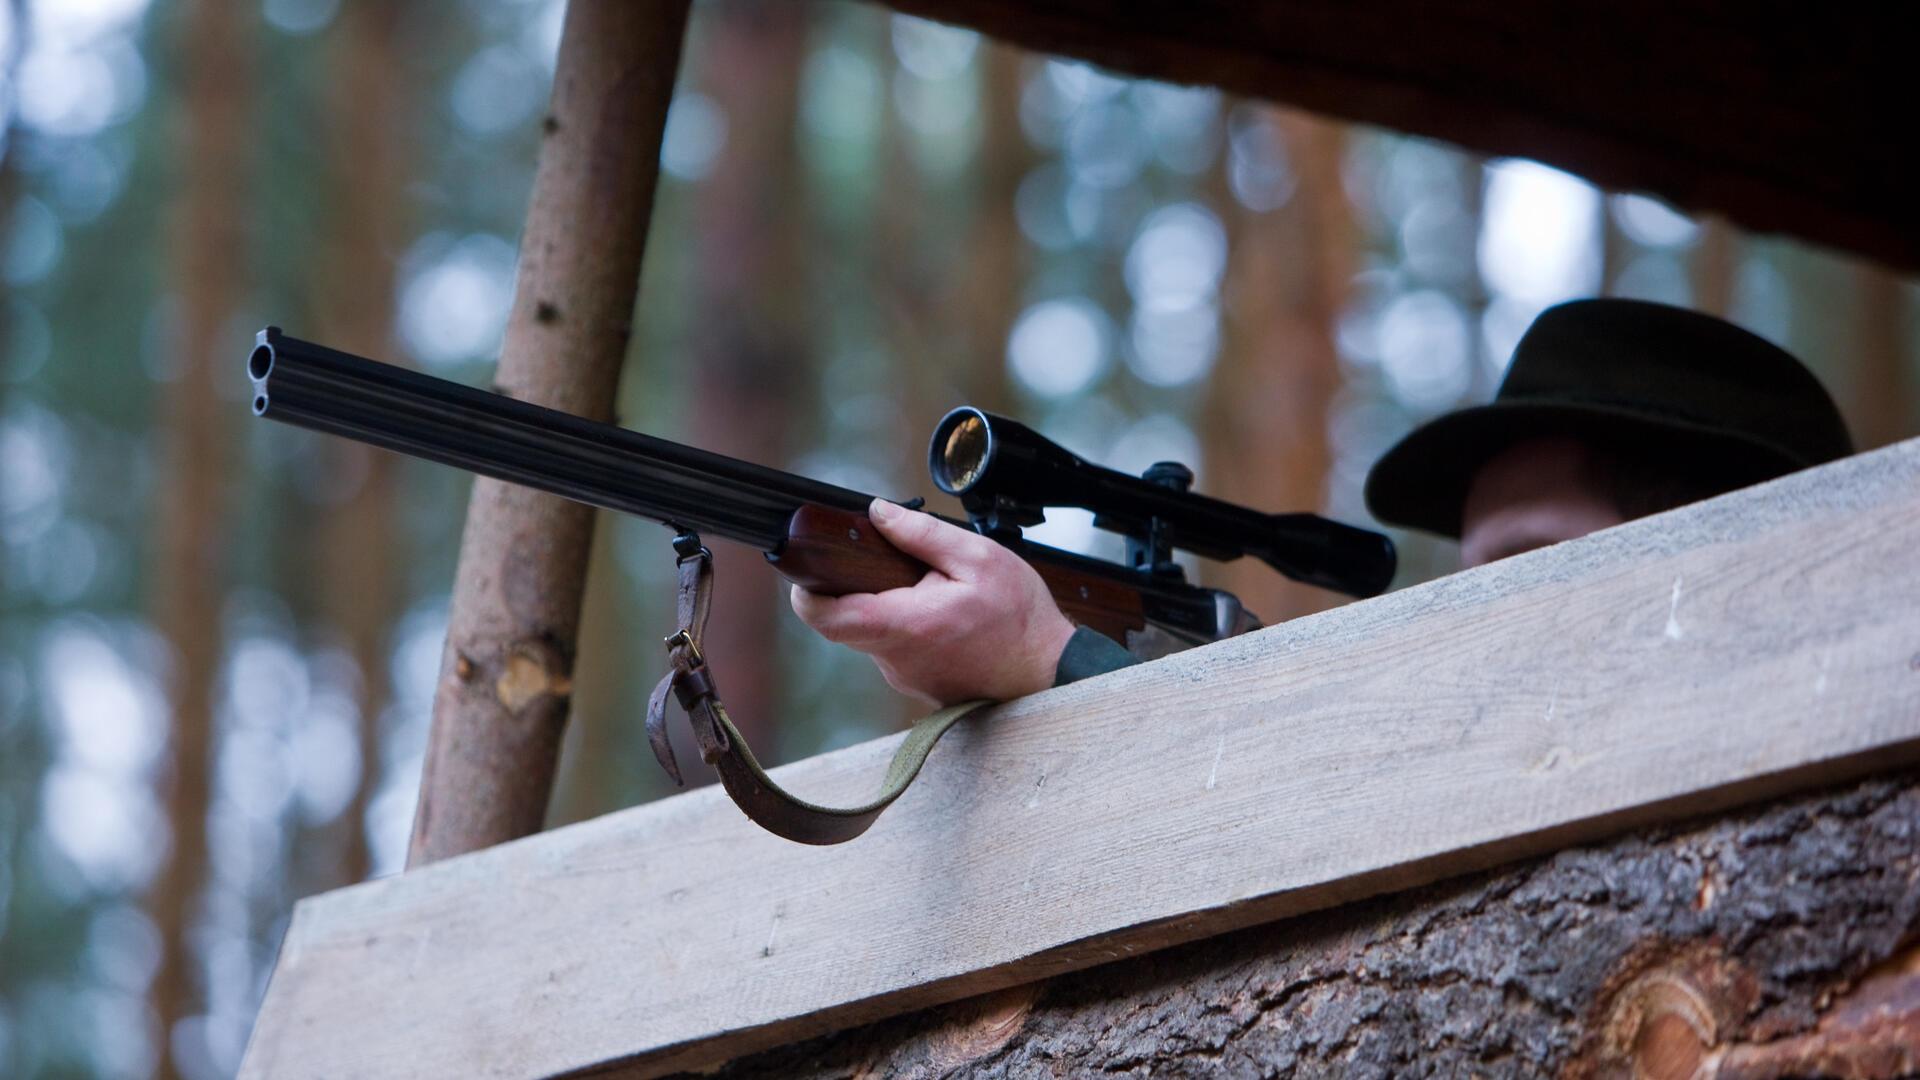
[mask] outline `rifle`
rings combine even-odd
[[[271,326],[260,332],[246,362],[255,415],[349,438],[608,509],[656,520],[675,530],[682,569],[681,633],[670,639],[678,696],[689,711],[713,699],[711,685],[687,674],[705,667],[697,646],[707,568],[700,536],[715,536],[759,548],[776,572],[811,591],[833,596],[912,586],[928,567],[888,544],[865,518],[874,496],[381,363],[291,337]],[[1290,578],[1360,597],[1383,592],[1395,571],[1395,550],[1386,536],[1304,513],[1266,514],[1191,492],[1192,473],[1177,463],[1159,462],[1139,478],[1089,463],[1014,420],[962,406],[942,418],[929,445],[929,465],[936,487],[959,498],[970,526],[1012,550],[1036,569],[1065,616],[1147,656],[1220,639],[1260,625],[1231,593],[1190,584],[1172,554],[1177,549],[1218,560],[1255,556]],[[1125,565],[1026,541],[1021,529],[1040,523],[1051,506],[1092,510],[1096,526],[1126,538]],[[721,711],[710,723],[694,725],[710,763],[740,741]],[[657,716],[662,693],[657,692],[648,725],[664,767],[680,779]],[[777,787],[743,754],[742,783]]]

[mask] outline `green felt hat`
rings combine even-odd
[[[1379,521],[1458,538],[1463,504],[1474,473],[1493,456],[1522,439],[1563,436],[1592,440],[1603,447],[1660,454],[1707,492],[1726,491],[1851,454],[1852,443],[1834,403],[1815,377],[1788,353],[1750,332],[1708,315],[1651,302],[1599,298],[1565,303],[1542,312],[1521,339],[1493,403],[1443,415],[1407,435],[1374,465],[1364,486],[1367,506]]]

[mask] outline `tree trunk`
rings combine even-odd
[[[800,4],[733,1],[711,11],[707,89],[727,120],[725,147],[696,195],[693,217],[696,240],[690,441],[701,448],[781,468],[789,452],[796,405],[810,387],[809,328],[792,287],[804,274],[796,144],[797,108],[809,10]],[[713,546],[716,585],[705,649],[714,661],[731,715],[762,760],[777,761],[777,639],[784,592],[759,553],[735,543]],[[672,557],[663,535],[657,554],[663,561]],[[704,780],[710,773],[703,769],[689,775]]]
[[[16,158],[18,132],[15,123],[17,111],[11,100],[0,106],[0,244],[10,241],[12,224],[20,187],[20,178]],[[9,88],[17,86],[17,72],[27,50],[27,37],[30,32],[27,0],[7,0],[4,18],[9,32],[7,53],[0,57],[0,84]],[[8,323],[9,310],[5,303],[0,303],[0,342],[11,342],[11,328]],[[0,590],[5,588],[7,567],[0,567]],[[0,375],[4,375],[10,358],[0,357]]]
[[[1724,217],[1711,214],[1702,217],[1699,240],[1694,252],[1690,273],[1694,309],[1726,319],[1731,311],[1738,266],[1740,239],[1736,229]]]
[[[567,9],[551,102],[496,384],[504,393],[596,420],[612,420],[619,372],[629,338],[663,129],[685,27],[689,0],[663,0],[650,4],[572,3]],[[412,867],[530,834],[542,825],[570,697],[571,670],[593,519],[586,507],[501,482],[480,478],[475,484],[464,532],[409,859]]]
[[[1910,772],[1703,821],[1651,829],[1522,865],[1354,904],[994,994],[743,1059],[718,1072],[721,1077],[1022,1077],[1039,1075],[1388,1077],[1399,1076],[1744,1077],[1914,1075],[1920,1058],[1920,858],[1913,839],[1920,814],[1920,775]]]
[[[1298,173],[1297,192],[1284,206],[1264,214],[1240,212],[1230,230],[1236,244],[1224,339],[1228,343],[1211,385],[1204,445],[1209,486],[1217,496],[1268,511],[1321,511],[1331,462],[1327,418],[1342,379],[1331,334],[1345,301],[1354,261],[1354,225],[1341,178],[1344,132],[1339,125],[1301,113],[1267,109],[1262,121],[1273,125]],[[1253,559],[1207,567],[1210,583],[1232,592],[1264,620],[1273,622],[1321,610],[1337,601],[1331,593],[1285,579]]]
[[[327,137],[331,212],[313,305],[320,338],[352,353],[394,359],[395,269],[401,241],[396,211],[403,185],[400,120],[410,94],[404,85],[398,37],[403,9],[399,5],[357,4],[343,8],[334,34]],[[349,487],[327,517],[320,553],[320,602],[325,616],[346,643],[358,674],[357,701],[362,766],[358,786],[345,816],[340,878],[348,883],[366,879],[371,867],[365,812],[379,780],[380,715],[390,696],[386,650],[388,631],[403,602],[396,558],[395,457],[349,440],[326,441],[327,475],[344,477]]]
[[[1010,331],[1021,310],[1029,267],[1029,248],[1018,221],[1016,195],[1033,159],[1020,124],[1019,109],[1024,83],[1024,52],[990,39],[981,39],[979,59],[983,132],[976,168],[977,199],[962,279],[956,285],[969,349],[960,375],[968,403],[995,412],[1007,412],[1013,403],[1005,356]]]
[[[1857,446],[1862,450],[1883,446],[1914,434],[1912,363],[1907,352],[1905,286],[1902,280],[1879,268],[1862,264],[1852,268],[1858,299],[1858,360],[1853,369],[1853,399],[1849,411]]]
[[[153,917],[162,939],[162,956],[151,994],[162,1028],[161,1074],[178,1075],[171,1044],[177,1023],[201,1011],[203,996],[193,939],[201,891],[208,876],[207,820],[210,797],[215,677],[219,665],[222,587],[226,404],[215,391],[215,377],[231,374],[220,362],[236,354],[237,343],[223,336],[241,290],[249,85],[247,19],[238,5],[202,0],[189,7],[180,23],[182,102],[180,197],[172,240],[179,304],[175,349],[176,376],[165,390],[160,417],[163,498],[157,508],[155,618],[175,653],[168,687],[172,714],[169,774],[164,786],[172,849],[150,896]]]

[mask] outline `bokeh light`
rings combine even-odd
[[[1660,200],[1641,194],[1611,195],[1609,202],[1611,214],[1624,235],[1636,243],[1649,248],[1677,248],[1691,244],[1699,234],[1698,224]]]
[[[420,240],[402,264],[416,268],[402,288],[399,310],[400,332],[412,352],[428,365],[444,366],[478,358],[496,351],[511,302],[516,253],[513,246],[493,235],[476,233],[454,240],[436,233]]]
[[[1477,255],[1481,272],[1490,288],[1510,297],[1542,307],[1560,301],[1593,295],[1598,291],[1600,260],[1599,228],[1600,194],[1592,185],[1572,175],[1535,162],[1511,159],[1489,164],[1485,198],[1485,217]]]
[[[894,51],[903,69],[922,80],[937,81],[952,79],[967,70],[978,48],[980,35],[972,31],[905,15],[894,15],[891,20],[891,38]]]
[[[830,139],[854,142],[869,142],[877,135],[881,120],[879,103],[885,99],[880,92],[880,76],[871,59],[853,49],[836,43],[819,50],[810,56],[804,76],[802,90],[802,119],[814,134]]]
[[[669,109],[663,136],[660,160],[663,170],[676,179],[695,183],[706,176],[724,147],[727,134],[727,116],[711,97],[697,91],[686,90],[676,94]]]
[[[515,45],[495,45],[480,50],[462,66],[450,89],[450,104],[457,119],[469,131],[479,135],[497,135],[529,122],[545,103],[545,78],[534,61]]]
[[[1379,362],[1393,397],[1415,412],[1435,412],[1456,402],[1470,386],[1473,374],[1470,331],[1467,316],[1456,301],[1438,290],[1422,290],[1397,296],[1381,315],[1378,335]]]
[[[1016,322],[1008,340],[1007,359],[1012,372],[1029,391],[1043,398],[1062,398],[1085,391],[1107,367],[1111,345],[1110,322],[1100,308],[1087,299],[1075,297],[1043,301],[1030,307]]]
[[[1215,161],[1221,138],[1221,94],[1212,88],[1176,86],[1153,82],[1140,82],[1133,85],[1130,94],[1158,163],[1175,174],[1194,176],[1202,174]]]
[[[288,34],[304,36],[316,33],[329,25],[338,11],[340,0],[264,0],[263,13],[270,25]]]
[[[1175,387],[1191,384],[1207,375],[1218,353],[1220,341],[1219,312],[1215,305],[1203,302],[1175,309],[1143,308],[1135,310],[1130,327],[1130,350],[1126,355],[1128,366],[1139,379],[1152,386]]]
[[[1226,235],[1218,219],[1209,209],[1194,203],[1182,203],[1158,209],[1145,220],[1127,255],[1125,265],[1128,288],[1136,303],[1145,308],[1164,311],[1189,309],[1206,302],[1217,289],[1227,258]]]
[[[1229,119],[1229,182],[1234,195],[1241,204],[1251,210],[1264,213],[1278,209],[1291,198],[1297,184],[1286,148],[1279,134],[1264,112],[1243,105],[1235,108]]]

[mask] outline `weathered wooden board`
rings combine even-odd
[[[300,903],[242,1069],[245,1077],[538,1076],[623,1063],[640,1075],[692,1067],[845,1026],[1492,864],[1636,825],[1920,758],[1920,440],[1448,578],[1021,701],[948,736],[914,789],[864,838],[839,848],[801,848],[756,831],[715,789],[703,790]],[[824,798],[849,798],[875,785],[895,742],[887,738],[784,768],[781,781]]]
[[[979,30],[1029,48],[1086,59],[1129,74],[1208,85],[1498,154],[1538,158],[1612,187],[1655,192],[1691,211],[1718,211],[1753,229],[1786,232],[1884,260],[1908,271],[1920,266],[1920,204],[1908,197],[1911,169],[1907,42],[1898,5],[1761,6],[1712,0],[1558,0],[1550,4],[1516,4],[1490,0],[1368,0],[1186,0],[1182,3],[1100,0],[885,0],[890,7]]]

